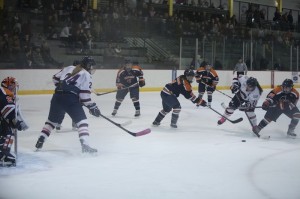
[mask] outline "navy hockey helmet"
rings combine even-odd
[[[128,73],[130,71],[132,66],[132,62],[130,60],[126,59],[124,62],[124,68]]]
[[[256,86],[257,88],[258,83],[256,78],[250,77],[249,77],[246,82],[248,90],[249,89],[250,90],[254,90],[255,88]]]
[[[206,71],[210,71],[212,67],[212,66],[209,62],[205,62],[204,68],[205,66]]]
[[[292,80],[290,79],[285,79],[282,84],[282,89],[284,93],[290,93],[294,85]]]
[[[93,58],[89,56],[86,56],[82,58],[81,62],[81,66],[91,74],[95,73],[94,72],[94,70],[93,66],[96,65],[96,64]]]
[[[186,69],[184,72],[184,74],[189,82],[192,82],[195,75],[194,71],[191,69]]]

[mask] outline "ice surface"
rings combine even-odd
[[[110,94],[99,96],[93,96],[103,114],[116,122],[123,123],[133,121],[124,127],[135,132],[151,127],[151,133],[140,137],[134,137],[102,118],[93,117],[87,113],[90,127],[90,145],[98,149],[98,156],[82,155],[77,132],[72,131],[70,119],[67,115],[62,125],[62,131],[58,133],[54,130],[41,151],[35,152],[35,144],[41,129],[47,117],[50,103],[51,95],[20,96],[20,102],[24,115],[31,128],[26,132],[19,132],[18,137],[19,146],[18,163],[17,168],[0,168],[0,199],[156,199],[295,199],[300,199],[300,139],[291,139],[286,137],[286,131],[290,120],[283,114],[276,123],[271,123],[261,131],[261,135],[271,135],[271,140],[259,139],[252,134],[249,122],[243,112],[237,111],[232,115],[231,119],[243,117],[243,121],[237,124],[232,124],[228,121],[221,125],[217,125],[218,115],[207,108],[197,108],[190,101],[180,97],[182,108],[178,123],[178,129],[170,129],[170,114],[166,116],[159,127],[152,127],[152,123],[161,108],[161,101],[159,92],[143,92],[140,97],[141,107],[141,115],[138,119],[134,117],[134,107],[128,95],[114,118],[110,115],[113,109],[115,94]],[[221,102],[229,103],[229,98],[215,91],[213,98],[212,107],[223,113]],[[265,112],[260,109],[256,109],[258,122],[262,119]],[[268,92],[266,89],[258,105],[260,105]],[[295,132],[300,136],[299,124]]]

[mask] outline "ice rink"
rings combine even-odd
[[[146,136],[134,137],[102,118],[93,117],[87,113],[90,131],[90,145],[98,149],[98,156],[82,155],[77,132],[71,131],[71,120],[67,115],[60,133],[53,131],[41,151],[36,152],[34,147],[40,132],[47,117],[50,104],[51,95],[36,95],[20,96],[20,103],[23,114],[31,128],[25,132],[18,132],[18,164],[16,168],[0,168],[0,199],[203,199],[300,199],[300,125],[296,127],[297,139],[287,138],[286,133],[290,120],[283,114],[276,123],[272,123],[261,131],[261,135],[271,135],[270,140],[260,139],[253,136],[249,122],[243,112],[236,111],[230,119],[245,118],[241,123],[233,124],[228,121],[218,127],[217,120],[221,117],[208,108],[197,108],[192,103],[181,96],[179,99],[182,106],[177,129],[170,128],[171,114],[167,115],[159,127],[152,127],[151,124],[162,107],[159,92],[142,92],[140,96],[141,108],[141,115],[138,119],[134,117],[134,107],[128,95],[114,118],[110,115],[113,109],[115,93],[101,96],[92,95],[103,115],[115,121],[121,123],[132,121],[125,128],[135,131],[151,128],[152,132]],[[216,91],[213,96],[213,108],[223,113],[222,102],[228,103],[231,99]],[[263,118],[265,111],[258,109],[256,111],[258,122]],[[266,88],[258,104],[260,105],[269,91]],[[230,91],[223,91],[230,95]]]

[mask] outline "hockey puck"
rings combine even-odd
[[[246,142],[246,140],[241,140],[242,142]]]

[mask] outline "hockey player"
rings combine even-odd
[[[223,124],[226,120],[226,118],[225,117],[230,117],[236,109],[241,108],[247,115],[253,128],[257,125],[257,121],[255,112],[254,111],[257,103],[263,91],[256,78],[241,75],[237,78],[234,78],[230,89],[231,89],[232,93],[235,94],[231,101],[230,102],[223,115],[226,116],[221,118],[218,122],[219,125]]]
[[[116,79],[116,83],[117,89],[119,89],[116,94],[116,99],[113,112],[112,113],[113,116],[115,116],[121,104],[128,92],[130,93],[130,97],[132,100],[133,104],[135,108],[135,115],[133,116],[137,117],[140,116],[140,112],[139,91],[139,87],[141,87],[145,86],[145,80],[143,76],[143,72],[140,66],[136,64],[137,65],[132,65],[131,61],[126,60],[124,66],[118,71]]]
[[[217,83],[218,85],[219,78],[217,73],[208,62],[204,62],[204,67],[200,67],[197,69],[195,79],[196,77],[196,81],[198,84],[198,91],[199,95],[198,96],[201,100],[203,96],[205,92],[206,90],[207,92],[207,97],[208,99],[207,106],[211,106],[212,99],[212,95],[215,90]]]
[[[64,119],[65,115],[66,114],[62,115],[62,118],[60,118],[56,127],[55,126],[56,132],[59,132],[61,129],[62,125],[61,125]],[[77,131],[78,129],[76,124],[73,120],[72,122],[72,130]],[[73,62],[73,66],[78,66],[76,65],[80,66],[81,62],[77,60],[74,60]],[[52,79],[56,87],[57,86],[60,85],[54,82],[57,82],[55,75],[54,74]]]
[[[260,131],[272,121],[276,122],[276,121],[282,113],[291,118],[291,121],[288,128],[287,135],[294,138],[296,135],[294,131],[298,123],[300,118],[300,114],[299,110],[296,105],[299,99],[299,93],[294,87],[292,79],[285,79],[282,84],[282,85],[278,86],[271,91],[267,96],[265,100],[262,105],[262,108],[267,111],[264,117],[265,118],[260,121],[259,125],[253,128],[253,132],[259,134]]]
[[[180,103],[177,98],[178,98],[181,93],[185,98],[190,100],[198,105],[205,106],[207,105],[206,102],[198,97],[198,99],[193,93],[191,84],[194,78],[195,74],[193,70],[191,69],[187,69],[184,71],[184,75],[181,75],[175,79],[172,83],[166,84],[162,91],[161,92],[162,104],[163,108],[158,114],[153,123],[152,122],[153,126],[159,126],[163,118],[172,110],[173,110],[172,115],[171,122],[170,126],[173,128],[177,128],[177,123],[181,109],[181,107]]]
[[[56,87],[55,92],[52,97],[48,119],[45,123],[40,135],[35,146],[37,149],[41,149],[46,139],[50,136],[51,132],[55,127],[64,114],[67,113],[76,124],[78,128],[79,139],[81,144],[83,153],[96,153],[98,149],[90,148],[88,141],[89,134],[87,118],[83,109],[82,104],[89,109],[89,113],[97,117],[101,115],[100,111],[97,106],[96,103],[91,100],[91,95],[92,79],[91,75],[93,71],[93,65],[95,65],[94,59],[86,55],[81,61],[80,65],[74,66],[72,65],[64,68],[54,76]]]
[[[13,77],[7,77],[1,82],[0,95],[0,162],[1,166],[15,166],[15,156],[10,152],[12,145],[14,141],[14,129],[23,130],[29,129],[27,125],[23,120],[22,115],[21,117],[20,111],[17,110],[16,101],[15,95],[17,91],[18,84],[17,80]]]

